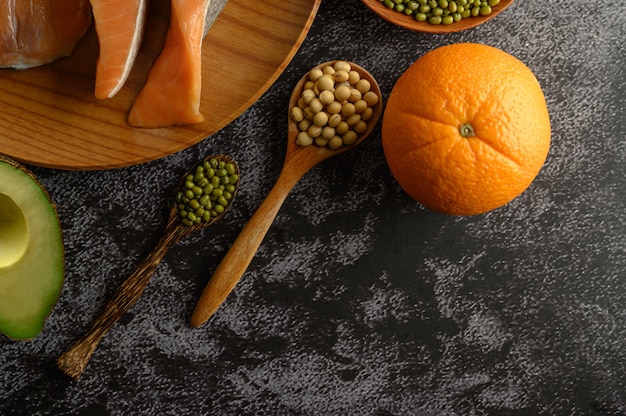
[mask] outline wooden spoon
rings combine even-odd
[[[359,136],[354,144],[334,150],[327,147],[320,147],[315,145],[303,146],[296,144],[296,138],[299,132],[297,124],[289,116],[287,149],[283,167],[275,184],[269,193],[245,226],[217,268],[203,292],[190,320],[192,326],[197,327],[203,324],[220,306],[245,272],[271,225],[284,201],[292,188],[304,174],[321,162],[329,158],[340,154],[353,148],[364,140],[372,132],[382,113],[382,96],[376,80],[364,68],[350,62],[352,69],[357,71],[362,79],[367,79],[371,85],[371,90],[378,95],[378,102],[373,108],[373,114],[368,123],[367,130]],[[308,72],[296,85],[290,98],[289,109],[296,107],[308,77]],[[313,69],[322,68],[328,65],[332,65],[337,61],[331,61],[319,65]]]
[[[207,221],[188,226],[181,222],[174,198],[172,198],[172,205],[169,215],[169,219],[163,234],[156,246],[125,281],[118,287],[102,313],[87,332],[69,349],[57,359],[57,365],[59,369],[74,379],[78,379],[82,374],[92,355],[100,341],[108,331],[136,302],[143,292],[156,268],[169,249],[184,238],[197,231],[212,225],[223,217],[231,206],[238,189],[238,183],[231,199],[222,214],[212,217]],[[211,158],[231,163],[235,166],[237,175],[239,172],[238,165],[232,157],[225,155],[210,156],[199,162],[186,172],[176,190],[182,189],[185,183],[185,177],[190,173],[194,172],[197,165]]]

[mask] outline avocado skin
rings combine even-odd
[[[12,180],[30,181],[31,195],[32,200],[36,200],[40,211],[44,213],[46,219],[45,236],[34,232],[30,244],[34,246],[33,250],[29,248],[23,258],[13,265],[0,269],[0,332],[11,339],[19,341],[32,339],[39,335],[43,329],[45,323],[59,299],[65,276],[65,257],[62,230],[59,220],[57,208],[45,187],[30,170],[23,165],[7,156],[0,154],[0,192],[10,197],[7,193],[2,191],[7,187],[2,185]],[[7,288],[1,285],[2,279],[13,278],[16,274],[20,274],[20,284]],[[30,275],[26,273],[21,273],[24,269],[29,270],[28,262],[34,265],[32,270],[38,271],[37,264],[41,266],[41,273]],[[25,304],[24,310],[20,310],[21,316],[11,316],[6,310],[18,310]],[[42,258],[40,251],[47,247],[53,250],[47,258]],[[24,290],[31,296],[26,296],[15,288]],[[11,307],[10,302],[19,305]]]

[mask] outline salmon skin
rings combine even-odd
[[[101,99],[111,98],[116,95],[123,86],[128,78],[137,56],[143,36],[149,0],[90,0],[100,49],[96,69],[95,89],[94,94],[96,98]]]
[[[205,119],[200,111],[202,60],[201,48],[204,34],[205,21],[210,0],[171,0],[171,11],[170,24],[163,49],[151,68],[145,84],[140,91],[131,109],[127,121],[130,126],[149,128],[200,123]]]
[[[76,44],[83,36],[91,24],[92,17],[90,4],[88,0],[0,0],[0,67],[23,69],[39,66],[71,54]]]

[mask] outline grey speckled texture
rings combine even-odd
[[[227,3],[227,0],[209,0],[208,5],[207,14],[205,20],[205,35],[207,31],[208,32],[223,9]]]
[[[626,1],[585,11],[581,2],[520,0],[493,22],[463,33],[435,36],[405,31],[377,18],[357,0],[324,0],[309,36],[276,84],[252,107],[226,128],[190,149],[148,164],[109,171],[73,172],[34,168],[57,203],[66,241],[67,275],[61,297],[39,338],[26,343],[0,338],[0,414],[5,415],[518,415],[626,415],[626,129],[624,115],[626,108]],[[314,169],[294,188],[242,281],[213,319],[200,329],[191,329],[187,323],[200,292],[238,232],[274,184],[284,157],[286,108],[291,87],[311,66],[335,58],[354,60],[377,76],[386,99],[396,79],[417,57],[438,46],[462,41],[489,43],[517,56],[535,72],[546,94],[553,127],[553,143],[546,165],[530,188],[509,205],[479,217],[453,217],[430,212],[408,198],[395,183],[384,161],[379,131],[362,147]],[[139,302],[103,340],[81,380],[74,383],[55,369],[54,360],[89,327],[115,288],[155,244],[165,223],[165,202],[182,168],[209,153],[228,152],[240,161],[243,179],[240,195],[226,220],[176,246],[161,264]]]

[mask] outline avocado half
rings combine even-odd
[[[11,338],[18,340],[32,339],[42,331],[45,320],[51,312],[59,297],[63,283],[65,270],[63,237],[56,208],[44,187],[28,169],[10,158],[0,155],[0,332]]]

